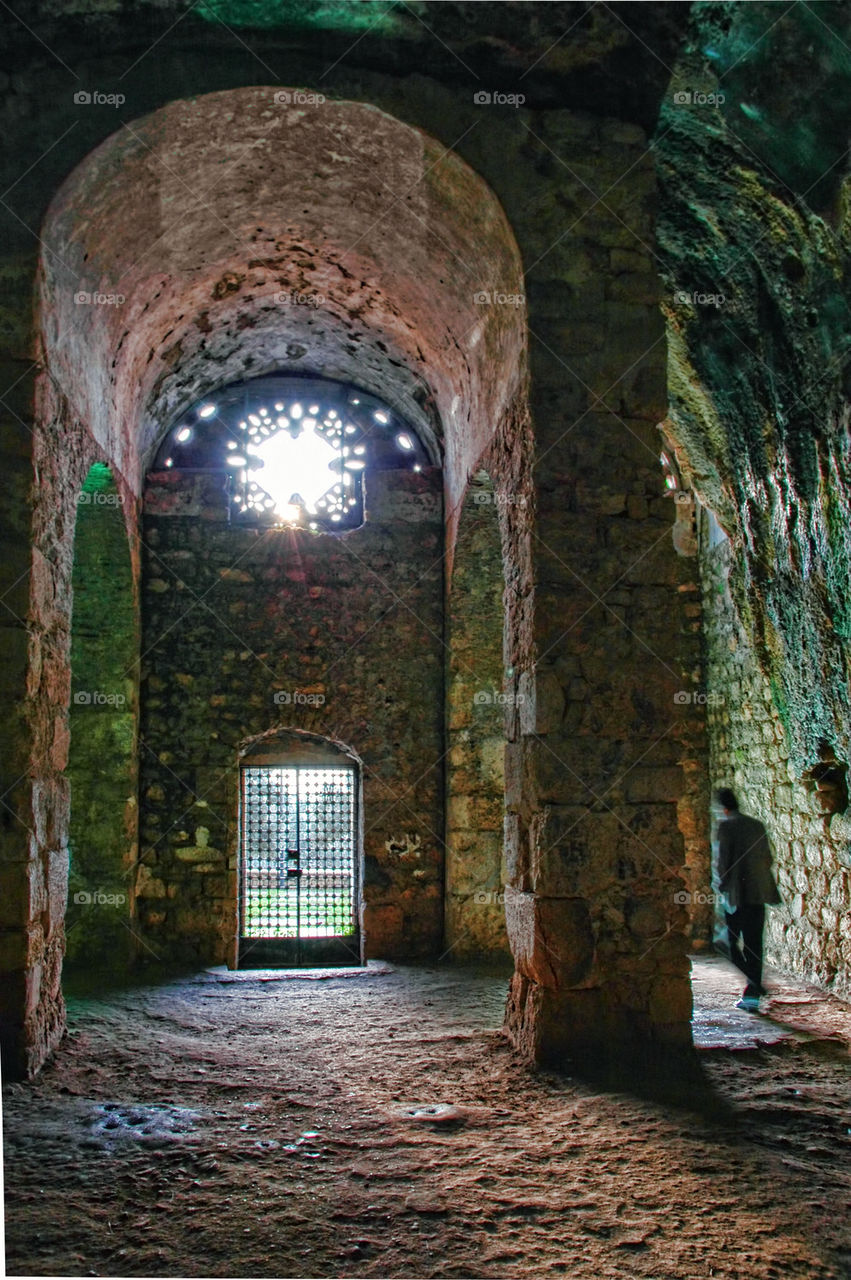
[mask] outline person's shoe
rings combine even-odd
[[[754,1013],[759,1011],[759,998],[755,996],[744,996],[736,1003],[736,1008]]]

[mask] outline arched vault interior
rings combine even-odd
[[[282,110],[270,86],[176,102],[108,138],[67,180],[47,215],[42,283],[45,358],[52,377],[135,491],[163,431],[188,404],[225,383],[278,370],[312,373],[355,383],[382,397],[445,452],[447,505],[454,509],[476,464],[521,383],[524,343],[523,306],[486,304],[493,295],[523,297],[518,248],[499,204],[477,174],[435,140],[367,105],[332,101],[313,108]],[[114,301],[80,303],[86,296]]]

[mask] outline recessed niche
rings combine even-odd
[[[820,749],[820,761],[804,774],[802,781],[807,788],[814,793],[820,810],[824,816],[829,817],[834,814],[844,814],[848,806],[847,764],[837,758],[834,749],[823,743]]]

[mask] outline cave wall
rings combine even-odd
[[[257,530],[230,526],[221,475],[151,472],[145,491],[142,582],[143,642],[140,809],[141,853],[137,887],[138,929],[148,954],[162,961],[222,963],[232,960],[236,926],[240,744],[277,727],[300,729],[345,743],[362,761],[364,849],[363,926],[367,957],[412,959],[437,952],[443,933],[444,809],[443,744],[443,510],[441,473],[371,472],[366,478],[366,524],[341,536],[303,530]]]
[[[768,6],[695,5],[686,42],[661,111],[655,142],[661,197],[658,239],[667,325],[669,408],[666,427],[681,473],[730,539],[704,539],[701,554],[711,772],[714,785],[733,784],[744,806],[764,819],[774,840],[784,903],[770,913],[769,954],[774,963],[840,991],[849,989],[847,819],[825,812],[813,774],[827,765],[842,772],[851,751],[851,703],[848,692],[851,627],[851,454],[847,160],[851,76],[847,9],[833,5],[778,14]]]
[[[847,998],[851,992],[851,829],[844,813],[830,809],[848,798],[823,785],[792,761],[788,735],[775,704],[770,679],[760,667],[729,590],[735,552],[727,539],[712,546],[705,539],[701,556],[704,597],[704,632],[711,776],[735,790],[742,810],[762,819],[770,835],[781,904],[767,909],[766,960],[780,968],[794,972]],[[711,896],[715,890],[707,879],[703,892]],[[824,770],[829,779],[834,770]]]
[[[851,563],[848,311],[851,300],[843,192],[844,158],[813,118],[803,121],[803,86],[791,91],[781,110],[777,86],[779,70],[799,66],[801,41],[815,39],[823,55],[837,40],[827,27],[797,9],[756,40],[768,15],[710,5],[697,7],[689,44],[663,103],[656,146],[662,197],[659,236],[669,348],[669,425],[685,475],[740,550],[731,567],[730,588],[757,660],[771,682],[773,702],[785,726],[792,758],[801,772],[815,763],[822,742],[848,744],[851,720],[847,688],[851,598],[847,587]],[[815,110],[836,114],[839,85],[822,55],[820,79],[828,99]],[[698,93],[711,100],[707,104],[677,100]]]

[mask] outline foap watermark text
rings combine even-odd
[[[686,91],[676,91],[673,95],[673,103],[677,106],[722,106],[726,100],[726,95],[722,92],[706,92],[690,90]]]
[[[324,693],[298,690],[279,690],[274,693],[272,702],[276,705],[292,705],[323,706],[326,700]]]
[[[675,302],[679,305],[712,306],[720,308],[726,304],[726,296],[722,293],[705,293],[697,291],[688,291],[680,290],[675,293]]]
[[[325,304],[325,298],[322,294],[294,291],[280,291],[273,296],[276,304],[284,306],[304,306],[316,308]]]
[[[104,93],[97,90],[90,91],[80,90],[74,93],[73,102],[77,105],[109,106],[117,108],[123,105],[126,101],[125,95],[113,93]]]
[[[480,290],[473,295],[473,301],[475,305],[508,305],[517,307],[525,304],[526,299],[525,294],[506,293],[496,290]]]
[[[525,697],[522,693],[502,692],[494,690],[479,690],[474,693],[473,701],[474,705],[482,705],[519,706],[525,701]]]
[[[126,695],[119,693],[113,693],[96,690],[89,691],[82,690],[74,693],[73,698],[73,704],[80,706],[100,706],[121,707],[125,705],[127,701]]]
[[[482,490],[473,493],[472,498],[475,505],[496,505],[525,507],[527,499],[524,494],[499,493]]]
[[[80,905],[107,906],[116,906],[125,904],[127,900],[126,893],[109,891],[99,889],[90,891],[81,890],[73,893],[73,903]]]
[[[506,93],[499,91],[478,90],[473,94],[473,101],[475,105],[503,105],[517,108],[523,105],[527,99],[523,93]]]
[[[673,695],[673,700],[676,705],[683,705],[720,706],[725,704],[726,699],[723,693],[713,691],[687,690],[679,690]]]
[[[126,300],[125,295],[118,293],[108,293],[80,291],[74,294],[74,301],[76,305],[108,306],[121,306]]]
[[[290,105],[307,106],[322,105],[327,101],[325,95],[315,92],[303,90],[284,90],[274,93],[274,101],[276,105]]]

